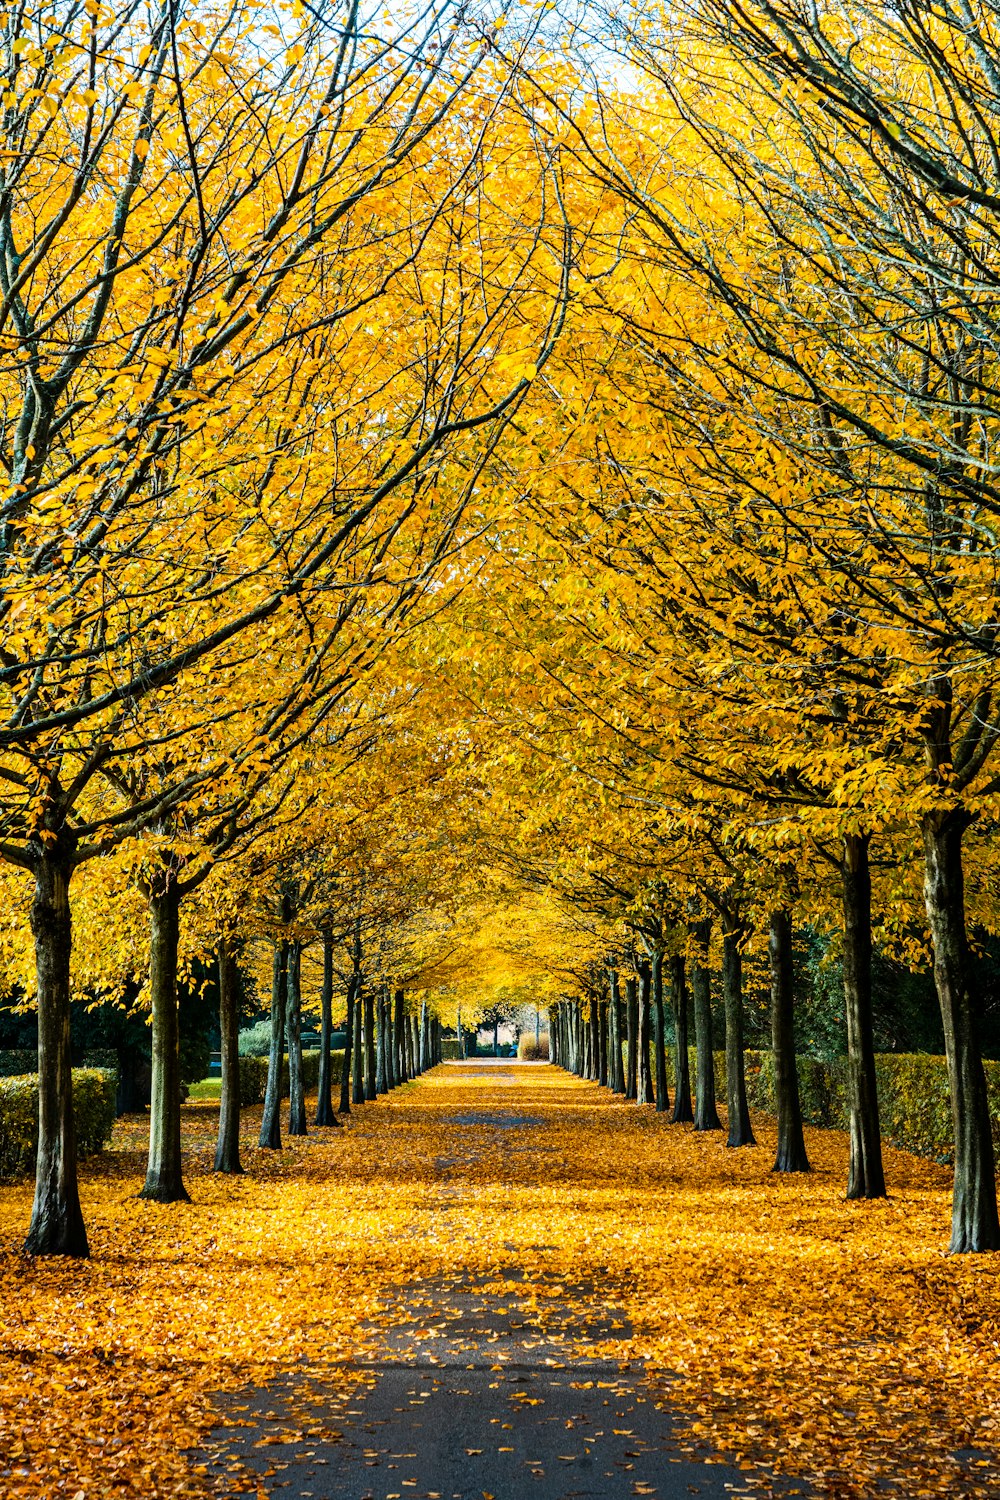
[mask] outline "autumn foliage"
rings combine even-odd
[[[321,1320],[330,1360],[349,1355],[408,1275],[463,1272],[446,1242],[409,1243],[409,1217],[438,1190],[427,1160],[450,1149],[450,1112],[484,1084],[430,1069],[473,1048],[480,1023],[558,1064],[515,1085],[543,1117],[500,1233],[495,1179],[471,1173],[460,1209],[480,1271],[504,1240],[605,1266],[643,1353],[715,1445],[867,1494],[892,1454],[921,1492],[989,1494],[992,1456],[964,1475],[926,1441],[928,1424],[992,1455],[992,1259],[999,1249],[991,964],[1000,935],[998,618],[1000,7],[777,0],[389,7],[45,1],[0,16],[0,1036],[32,1047],[35,1071],[0,1088],[0,1161],[36,1180],[2,1188],[7,1374],[14,1493],[163,1493],[203,1493],[181,1450],[203,1430],[209,1389],[238,1387],[307,1349]],[[898,992],[933,988],[936,1058],[885,1023],[886,971]],[[219,1056],[219,1102],[183,1103],[197,1029]],[[100,1075],[78,1068],[96,1025],[118,1050]],[[809,1129],[820,1081],[845,1132]],[[252,1064],[239,1050],[248,1023],[265,1040]]]

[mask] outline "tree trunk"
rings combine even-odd
[[[339,1114],[349,1114],[351,1107],[351,1089],[354,1054],[355,1015],[356,1009],[355,998],[357,986],[357,975],[352,973],[348,983],[346,1002],[345,1037],[345,1046],[340,1087]]]
[[[847,1197],[851,1199],[886,1197],[883,1165],[875,1061],[872,1001],[871,879],[869,861],[869,835],[847,834],[845,838],[842,868],[844,923],[843,979],[848,1047],[848,1091],[850,1150]]]
[[[711,976],[708,964],[708,947],[711,929],[710,921],[706,920],[694,924],[694,932],[697,948],[697,956],[692,975],[693,1005],[695,1022],[697,1074],[694,1128],[699,1131],[722,1129],[717,1109],[712,1008],[711,1003]]]
[[[395,992],[394,1051],[396,1062],[397,1083],[402,1084],[408,1080],[408,1073],[405,1043],[405,996],[403,988],[398,988]]]
[[[365,1071],[363,1021],[364,1003],[361,982],[355,988],[354,1011],[353,1071],[352,1086],[352,1101],[356,1106],[365,1103]]]
[[[744,1027],[742,973],[742,957],[739,944],[743,928],[728,914],[724,919],[723,942],[723,980],[726,1023],[726,1078],[728,1125],[727,1147],[735,1148],[756,1145],[750,1119],[745,1080]]]
[[[621,1025],[621,1015],[617,972],[613,967],[609,972],[610,1001],[609,1006],[609,1026],[611,1041],[611,1063],[609,1079],[610,1087],[615,1094],[625,1095],[625,1083],[622,1050]]]
[[[694,1117],[692,1108],[688,1040],[688,1009],[684,954],[677,954],[671,958],[671,980],[672,1000],[675,1022],[675,1091],[674,1106],[671,1118],[674,1123],[692,1122]]]
[[[301,1037],[301,941],[295,940],[289,944],[287,973],[286,1022],[289,1064],[289,1136],[303,1136],[307,1134]]]
[[[778,1146],[773,1170],[780,1172],[802,1172],[810,1170],[804,1139],[797,1073],[794,1034],[794,1002],[792,956],[792,918],[788,908],[779,908],[770,915],[769,950],[771,973],[771,1017],[778,1132]]]
[[[954,1132],[954,1175],[951,1253],[963,1253],[1000,1249],[993,1142],[979,1034],[982,1003],[967,941],[961,840],[968,820],[963,810],[957,809],[948,814],[928,813],[921,824],[925,857],[924,898],[934,949],[934,973],[944,1031]]]
[[[637,1099],[638,1104],[653,1103],[653,1085],[650,1060],[651,1040],[651,974],[648,959],[640,962],[639,977],[638,1022]]]
[[[666,1067],[665,1022],[663,994],[663,949],[657,948],[652,956],[652,985],[656,1094],[656,1112],[667,1112],[669,1108],[669,1100]]]
[[[150,932],[150,981],[152,1020],[152,1066],[149,1150],[146,1179],[139,1197],[163,1203],[190,1201],[183,1183],[181,1158],[179,1034],[177,983],[180,893],[172,871],[166,871],[156,884],[149,898]]]
[[[430,1066],[430,1042],[429,1013],[425,996],[421,1001],[419,1042],[420,1058],[420,1070],[424,1073]]]
[[[38,1015],[38,1074],[39,1130],[34,1205],[25,1251],[32,1255],[89,1256],[89,1247],[79,1199],[71,1069],[70,998],[72,935],[69,889],[73,868],[73,847],[62,839],[51,845],[34,849],[33,871],[35,882],[30,918],[35,948]]]
[[[598,1030],[597,1039],[598,1065],[597,1074],[598,1082],[605,1087],[608,1081],[608,1062],[607,1033],[608,1007],[607,1002],[598,1002]]]
[[[625,1010],[626,1014],[626,1061],[625,1094],[626,1099],[634,1101],[637,1097],[638,1027],[638,1015],[637,982],[635,977],[627,977],[625,986],[626,994]]]
[[[220,1111],[214,1171],[237,1176],[243,1172],[239,1154],[240,1136],[240,1078],[238,1041],[239,1035],[239,974],[232,946],[223,933],[218,942],[220,1048],[221,1062]]]
[[[419,1016],[415,1014],[409,1018],[409,1043],[411,1051],[411,1073],[413,1077],[418,1077],[421,1071],[420,1048],[420,1027]]]
[[[280,1106],[282,1090],[284,1019],[288,943],[284,940],[274,947],[272,975],[271,1024],[268,1070],[259,1141],[260,1148],[281,1150]]]
[[[375,1022],[375,995],[370,983],[364,995],[363,1005],[364,1027],[364,1099],[369,1102],[377,1098],[377,1044]]]
[[[332,1095],[332,1067],[331,1048],[332,1026],[333,970],[333,941],[331,932],[325,930],[322,935],[323,953],[323,973],[321,995],[320,1061],[315,1122],[316,1126],[333,1126],[338,1124],[333,1108]]]
[[[379,990],[377,1001],[376,1028],[376,1095],[385,1095],[388,1091],[387,1032],[388,1034],[386,990],[383,984]]]

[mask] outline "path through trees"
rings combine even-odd
[[[774,1122],[755,1116],[760,1150],[728,1151],[725,1132],[697,1132],[549,1065],[444,1064],[350,1115],[345,1128],[290,1139],[280,1154],[256,1146],[261,1106],[243,1112],[242,1178],[212,1174],[217,1105],[185,1104],[182,1131],[190,1205],[141,1203],[146,1123],[140,1115],[119,1122],[111,1153],[82,1164],[81,1193],[95,1247],[90,1262],[3,1256],[0,1295],[6,1322],[0,1373],[0,1488],[17,1499],[55,1493],[185,1495],[256,1493],[371,1496],[586,1494],[594,1478],[629,1478],[621,1493],[670,1495],[673,1471],[711,1496],[731,1484],[801,1482],[806,1492],[875,1494],[887,1479],[932,1495],[995,1496],[1000,1480],[988,1416],[998,1402],[992,1261],[942,1255],[939,1228],[951,1185],[946,1169],[887,1149],[892,1197],[860,1205],[843,1199],[847,1134],[806,1128],[810,1175],[773,1174]],[[0,1188],[0,1250],[15,1250],[31,1188]],[[328,1477],[363,1471],[365,1488],[329,1488]],[[221,1453],[208,1447],[221,1416],[235,1427]],[[503,1488],[504,1464],[522,1468],[526,1483]]]

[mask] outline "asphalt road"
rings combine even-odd
[[[640,1363],[578,1358],[579,1345],[600,1342],[603,1352],[631,1334],[624,1313],[592,1285],[561,1286],[540,1299],[546,1311],[541,1322],[517,1295],[505,1301],[486,1289],[487,1277],[467,1276],[400,1290],[392,1320],[377,1330],[378,1353],[344,1372],[345,1379],[319,1383],[291,1370],[280,1382],[225,1400],[207,1461],[224,1469],[238,1458],[278,1500],[548,1500],[629,1500],[638,1495],[664,1500],[725,1500],[760,1493],[737,1469],[683,1451],[676,1440],[667,1386],[653,1390]],[[530,1132],[537,1121],[508,1107],[456,1115],[469,1163],[496,1146],[497,1133]],[[464,1159],[440,1158],[442,1201],[461,1193]],[[764,1494],[805,1494],[805,1488],[784,1482]]]

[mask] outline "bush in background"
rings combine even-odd
[[[946,1058],[942,1055],[926,1053],[885,1053],[876,1055],[876,1070],[882,1137],[889,1144],[948,1166],[953,1162],[952,1120]],[[810,1125],[847,1130],[849,1122],[846,1057],[838,1057],[828,1062],[800,1054],[797,1063],[803,1119]],[[772,1053],[748,1049],[744,1055],[748,1101],[751,1109],[774,1116],[776,1109]],[[995,1147],[1000,1161],[1000,1061],[986,1061],[985,1066]],[[714,1054],[718,1097],[725,1098],[725,1054],[718,1051]],[[674,1088],[673,1056],[668,1053],[668,1082]],[[690,1053],[692,1092],[696,1075],[694,1048]]]
[[[268,1065],[267,1055],[241,1054],[240,1059],[240,1105],[252,1105],[263,1102],[266,1088]],[[303,1076],[306,1093],[318,1088],[320,1057],[319,1049],[303,1052]],[[331,1082],[340,1085],[344,1055],[343,1050],[331,1051]],[[289,1075],[287,1053],[283,1058],[282,1097],[287,1097],[289,1093]]]
[[[549,1037],[547,1033],[541,1034],[537,1041],[533,1033],[524,1033],[519,1037],[517,1056],[521,1061],[548,1061],[550,1056]]]
[[[0,1078],[26,1076],[37,1066],[37,1049],[17,1048],[0,1050]]]
[[[270,1047],[270,1020],[264,1020],[239,1032],[238,1043],[238,1048],[240,1056],[267,1058]]]
[[[0,1078],[0,1180],[10,1181],[34,1172],[38,1130],[38,1097],[37,1074]],[[94,1068],[72,1070],[73,1106],[79,1156],[84,1157],[101,1152],[110,1141],[116,1116],[115,1103],[117,1080],[114,1071]]]

